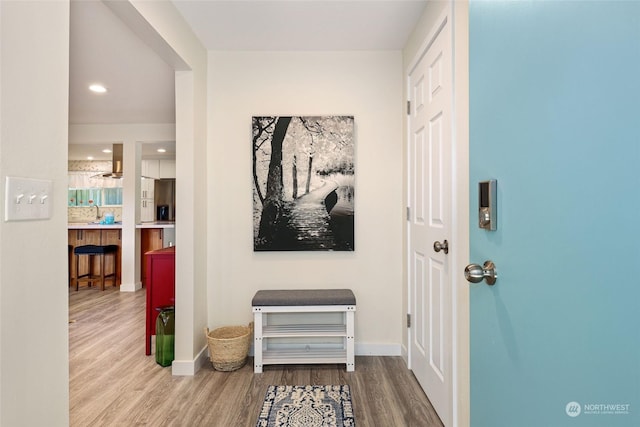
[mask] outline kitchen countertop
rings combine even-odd
[[[91,222],[90,223],[84,222],[79,222],[77,223],[68,223],[68,229],[122,229],[122,223],[120,222],[112,224],[102,224]],[[168,229],[175,228],[175,222],[171,221],[158,221],[154,222],[147,222],[136,224],[137,229],[147,228],[151,228],[155,229],[160,228]]]
[[[154,222],[145,222],[137,224],[136,223],[136,228],[140,229],[145,228],[155,228],[153,229],[162,228],[175,228],[175,222],[173,221],[156,221]]]
[[[111,224],[105,224],[95,223],[79,222],[77,223],[68,223],[68,229],[122,229],[122,222]]]

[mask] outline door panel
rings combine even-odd
[[[494,287],[481,283],[470,285],[470,358],[471,426],[640,426],[640,338],[639,325],[640,292],[636,270],[640,263],[640,173],[640,121],[638,115],[640,60],[640,2],[488,2],[472,1],[470,5],[470,261],[479,264],[492,259],[499,275]],[[477,182],[488,179],[498,180],[498,229],[493,232],[477,228]],[[617,405],[618,413],[603,413],[601,405]]]
[[[411,194],[413,225],[421,227],[426,226],[427,220],[427,211],[425,201],[426,192],[425,187],[425,174],[427,169],[424,163],[426,159],[425,134],[425,129],[422,125],[421,121],[416,115],[416,126],[417,128],[414,132],[412,140],[413,172],[412,182],[413,186]]]
[[[411,110],[409,120],[409,203],[410,207],[409,224],[409,273],[410,311],[413,317],[410,333],[410,366],[445,425],[450,425],[452,410],[451,382],[452,378],[451,327],[452,317],[451,302],[452,288],[448,255],[443,251],[435,251],[434,242],[451,241],[452,170],[451,163],[451,47],[449,27],[447,22],[435,37],[432,43],[409,76],[409,92],[411,99]]]
[[[426,302],[428,316],[427,323],[429,330],[428,335],[430,339],[429,344],[429,363],[433,374],[440,382],[444,382],[445,369],[444,350],[445,352],[444,322],[447,321],[445,314],[447,309],[444,305],[445,293],[447,292],[446,287],[450,285],[446,281],[448,275],[445,264],[435,259],[430,259],[429,290],[429,295]]]
[[[450,196],[443,194],[443,188],[446,184],[446,177],[443,176],[443,156],[444,150],[442,146],[443,143],[442,126],[443,115],[439,105],[433,105],[437,112],[431,119],[429,125],[429,135],[428,158],[429,162],[428,173],[429,173],[427,194],[429,195],[429,219],[431,228],[443,229],[445,224],[445,213],[444,198],[447,197],[447,203],[450,203]]]

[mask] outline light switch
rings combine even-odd
[[[51,198],[53,181],[47,180],[28,178],[11,177],[7,176],[5,190],[5,221],[34,220],[43,219],[47,219],[51,217]]]

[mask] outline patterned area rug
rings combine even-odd
[[[351,427],[355,425],[350,392],[348,385],[320,385],[321,386],[269,386],[265,396],[265,400],[256,425],[258,427]]]

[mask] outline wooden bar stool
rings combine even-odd
[[[100,282],[101,286],[101,290],[105,290],[105,279],[111,279],[114,287],[117,287],[117,259],[118,245],[84,245],[75,247],[74,251],[76,266],[76,291],[78,291],[80,281],[86,281],[90,287],[95,282]],[[88,272],[80,275],[80,256],[88,256],[88,263],[89,265]],[[105,256],[111,255],[113,260],[113,268],[111,274],[105,274]],[[94,264],[93,260],[95,256],[100,256],[100,274],[95,274],[93,266]]]

